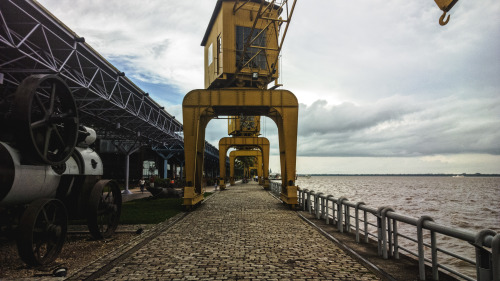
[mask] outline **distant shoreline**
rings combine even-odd
[[[299,177],[310,176],[390,176],[411,177],[451,177],[459,175],[459,176],[470,177],[500,177],[500,174],[483,174],[479,173],[471,174],[434,174],[428,173],[430,174],[300,174],[296,175]]]

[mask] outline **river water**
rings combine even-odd
[[[323,192],[327,195],[332,195],[336,198],[343,196],[347,197],[351,203],[363,201],[366,205],[375,209],[382,206],[390,206],[398,213],[417,218],[423,215],[431,216],[436,223],[457,228],[461,228],[476,232],[483,229],[490,229],[500,233],[500,177],[416,177],[382,176],[314,176],[308,179],[299,177],[296,183],[300,188]],[[448,250],[475,260],[474,246],[451,238],[438,235],[438,247]],[[468,275],[475,276],[475,269],[466,263],[440,253],[438,257],[439,263],[443,263]],[[416,237],[416,227],[399,224],[399,231],[412,237]],[[400,240],[401,245],[416,251],[416,244]]]

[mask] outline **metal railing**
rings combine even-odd
[[[495,281],[500,281],[500,233],[486,229],[475,233],[469,230],[446,226],[436,223],[430,216],[423,216],[415,218],[396,213],[391,207],[370,208],[363,202],[350,202],[346,197],[334,198],[334,196],[311,190],[298,188],[299,207],[303,210],[315,215],[316,219],[324,219],[327,224],[336,225],[339,232],[348,232],[355,231],[356,242],[361,243],[361,234],[363,234],[363,243],[368,243],[371,236],[378,244],[378,254],[385,259],[392,258],[399,259],[400,250],[414,256],[418,259],[420,280],[425,280],[425,266],[427,262],[432,269],[432,280],[438,280],[439,269],[446,271],[466,280]],[[457,254],[438,246],[436,234],[441,234],[448,238],[455,238],[469,243],[475,250],[475,261]],[[438,261],[438,252],[470,264],[476,267],[476,280]],[[416,228],[417,237],[411,237],[398,231],[398,223]],[[281,183],[271,182],[271,191],[279,196],[281,189]],[[417,246],[417,252],[401,245],[400,239],[404,239],[408,242]],[[429,242],[425,242],[424,231],[428,231],[430,237]],[[430,249],[430,258],[425,256],[425,249]]]

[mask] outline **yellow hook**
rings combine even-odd
[[[444,19],[446,17],[446,13],[448,12],[444,11],[444,13],[442,15],[439,20],[439,24],[442,26],[446,25],[449,21],[450,20],[450,16],[449,14],[447,18],[445,22]]]

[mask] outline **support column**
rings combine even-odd
[[[132,193],[129,189],[129,162],[130,154],[127,154],[125,157],[125,190],[121,193],[124,194],[132,194]]]
[[[230,153],[230,183],[231,185],[235,185],[234,175],[235,171],[234,170],[235,166],[235,162],[236,158],[234,154],[233,153],[234,151]]]
[[[297,129],[298,116],[298,112],[287,108],[283,108],[280,116],[270,116],[276,123],[278,127],[280,157],[282,181],[282,191],[280,197],[280,199],[290,205],[294,206],[298,204],[297,187],[295,186],[296,164]]]
[[[198,107],[188,109],[183,106],[183,123],[188,125],[183,126],[184,134],[185,171],[186,179],[186,183],[184,190],[183,204],[188,208],[197,204],[204,199],[204,191],[202,185],[203,162],[205,146],[205,129],[210,119],[214,118],[204,114],[205,109]]]
[[[263,185],[264,182],[262,176],[263,178],[263,168],[262,159],[262,155],[259,156],[261,157],[257,156],[257,171],[258,181],[259,185]]]
[[[164,159],[164,174],[163,172],[164,176],[164,179],[168,178],[168,160],[166,159]]]
[[[123,193],[121,194],[132,194],[132,193],[129,189],[129,159],[130,155],[134,153],[140,149],[142,145],[138,140],[137,140],[132,143],[130,141],[116,142],[114,140],[113,144],[116,148],[126,156],[125,159],[125,190],[121,192]]]
[[[224,190],[226,187],[225,181],[226,179],[226,160],[225,162],[226,157],[227,149],[230,148],[224,145],[221,146],[219,141],[219,159],[224,159],[224,161],[219,161],[219,165],[220,171],[219,170],[220,175],[219,180],[219,186],[221,190]]]

